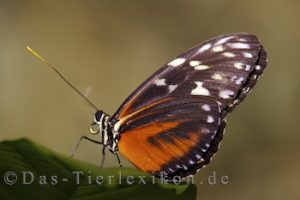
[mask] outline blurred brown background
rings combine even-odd
[[[186,49],[210,37],[222,34],[241,31],[257,34],[268,51],[269,65],[264,75],[251,95],[229,117],[225,136],[221,149],[210,165],[196,175],[199,199],[274,199],[300,199],[299,121],[300,101],[300,28],[299,24],[300,14],[300,2],[295,0],[278,1],[264,0],[240,1],[236,0],[222,1],[218,0],[203,1],[181,0],[151,1],[142,0],[122,1],[99,0],[53,1],[22,1],[0,0],[0,140],[28,137],[58,152],[69,154],[80,136],[88,133],[88,127],[93,118],[94,110],[68,87],[50,70],[25,50],[25,46],[29,45],[41,53],[54,65],[81,91],[89,91],[88,97],[99,107],[112,114],[127,96],[144,80],[161,66]],[[88,143],[83,143],[76,156],[80,159],[97,164],[101,161],[101,147]],[[229,185],[216,184],[212,186],[204,183],[207,178],[215,170],[219,179],[223,175],[229,176]],[[109,156],[107,166],[118,166],[114,156]],[[122,159],[126,166],[131,166],[126,160]]]

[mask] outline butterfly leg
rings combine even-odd
[[[116,153],[118,152],[113,153],[115,154],[119,164],[120,168],[122,168],[123,167],[120,159],[118,154]]]
[[[86,136],[81,136],[72,152],[71,157],[70,155],[71,158],[75,156],[74,155],[76,152],[82,140],[84,139],[97,144],[101,144],[103,143],[89,138]]]
[[[102,160],[101,161],[100,168],[103,168],[105,160],[105,146],[103,146],[102,153]]]

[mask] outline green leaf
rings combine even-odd
[[[183,184],[179,185],[167,184],[163,183],[157,179],[153,180],[153,177],[134,169],[126,168],[112,168],[100,169],[99,167],[64,156],[53,152],[46,148],[32,142],[26,139],[21,139],[14,141],[4,141],[0,143],[0,199],[8,199],[10,200],[19,199],[66,200],[64,199],[85,200],[95,199],[116,200],[133,200],[138,199],[149,200],[153,199],[158,200],[175,200],[180,199],[191,200],[196,198],[196,187],[193,185],[187,185]],[[82,174],[78,177],[73,173]],[[95,181],[98,176],[98,182]]]

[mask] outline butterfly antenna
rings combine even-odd
[[[36,57],[52,69],[63,81],[67,84],[78,94],[90,104],[94,109],[99,110],[89,99],[76,88],[75,87],[75,86],[70,83],[59,71],[44,58],[41,56],[35,51],[28,46],[25,48]]]

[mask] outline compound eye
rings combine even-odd
[[[92,123],[89,129],[90,134],[96,135],[97,134],[100,132],[99,125],[96,123]]]
[[[101,118],[103,114],[103,112],[101,111],[97,111],[95,114],[95,122],[100,122]]]

